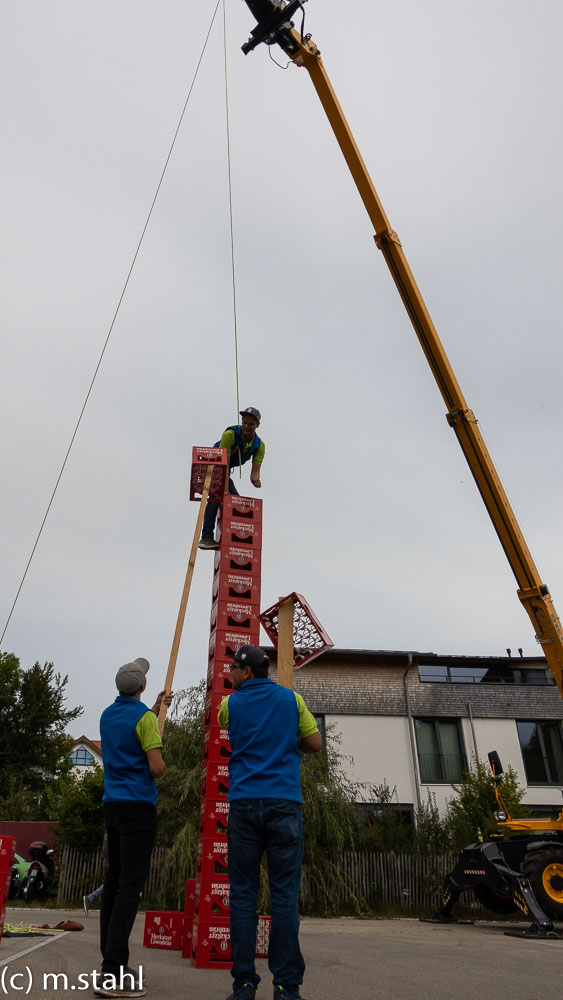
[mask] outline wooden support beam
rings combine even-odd
[[[198,515],[181,599],[164,688],[166,694],[170,693],[172,686],[184,622],[187,605],[194,569],[203,520],[213,472],[213,465],[208,465],[202,493]],[[158,722],[161,737],[163,731],[167,708],[163,700],[159,711]]]
[[[294,600],[292,596],[284,600],[280,599],[278,615],[278,637],[277,660],[277,683],[293,690],[294,682],[294,655],[293,632]]]

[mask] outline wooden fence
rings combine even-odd
[[[422,858],[390,852],[386,853],[366,852],[359,853],[347,852],[340,858],[340,867],[343,878],[341,901],[345,902],[347,892],[352,891],[366,901],[371,908],[400,906],[412,911],[433,910],[438,906],[445,874],[454,868],[456,860],[456,855],[434,855]]]
[[[391,853],[361,853],[347,852],[340,857],[339,866],[342,876],[341,901],[344,906],[351,895],[363,898],[373,910],[399,907],[407,911],[419,912],[434,909],[438,904],[444,875],[454,867],[456,859],[454,855],[438,855],[421,858]],[[65,845],[61,859],[57,903],[76,903],[103,882],[104,874],[102,851],[86,855]],[[153,851],[149,874],[144,892],[145,900],[154,900],[161,885],[162,868],[167,848],[157,846]],[[309,887],[311,894],[314,898],[314,887]]]
[[[82,900],[82,896],[91,892],[104,882],[103,854],[101,850],[91,854],[87,854],[65,845],[62,854],[59,867],[59,878],[57,903],[76,903]],[[158,846],[153,849],[150,870],[145,886],[144,893],[145,898],[149,900],[154,899],[160,887],[162,876],[162,868],[166,853],[166,848]]]

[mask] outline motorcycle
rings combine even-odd
[[[40,896],[46,895],[49,883],[53,878],[55,871],[55,867],[53,858],[54,850],[49,848],[45,842],[35,841],[29,847],[31,862],[26,875],[21,883],[20,894],[28,903]]]

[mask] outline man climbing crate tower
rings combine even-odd
[[[226,428],[220,440],[214,446],[226,449],[229,471],[228,494],[238,496],[238,492],[233,480],[233,473],[236,468],[242,469],[242,465],[251,462],[250,482],[256,489],[261,488],[261,468],[265,453],[265,444],[258,436],[257,432],[261,419],[260,411],[253,406],[240,411],[241,423]],[[205,512],[199,549],[217,549],[220,543],[215,540],[214,533],[221,497],[211,493]]]

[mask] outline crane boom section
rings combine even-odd
[[[263,41],[269,44],[277,43],[296,64],[307,70],[324,109],[374,228],[376,245],[382,252],[447,408],[447,420],[455,433],[518,584],[518,596],[528,614],[559,689],[563,695],[563,630],[547,587],[542,581],[479,429],[477,419],[467,404],[407,261],[398,236],[391,227],[370,176],[326,72],[317,46],[310,38],[299,33],[288,18],[301,4],[295,0],[284,6],[277,0],[245,0],[258,22],[252,38],[242,49],[246,53]]]

